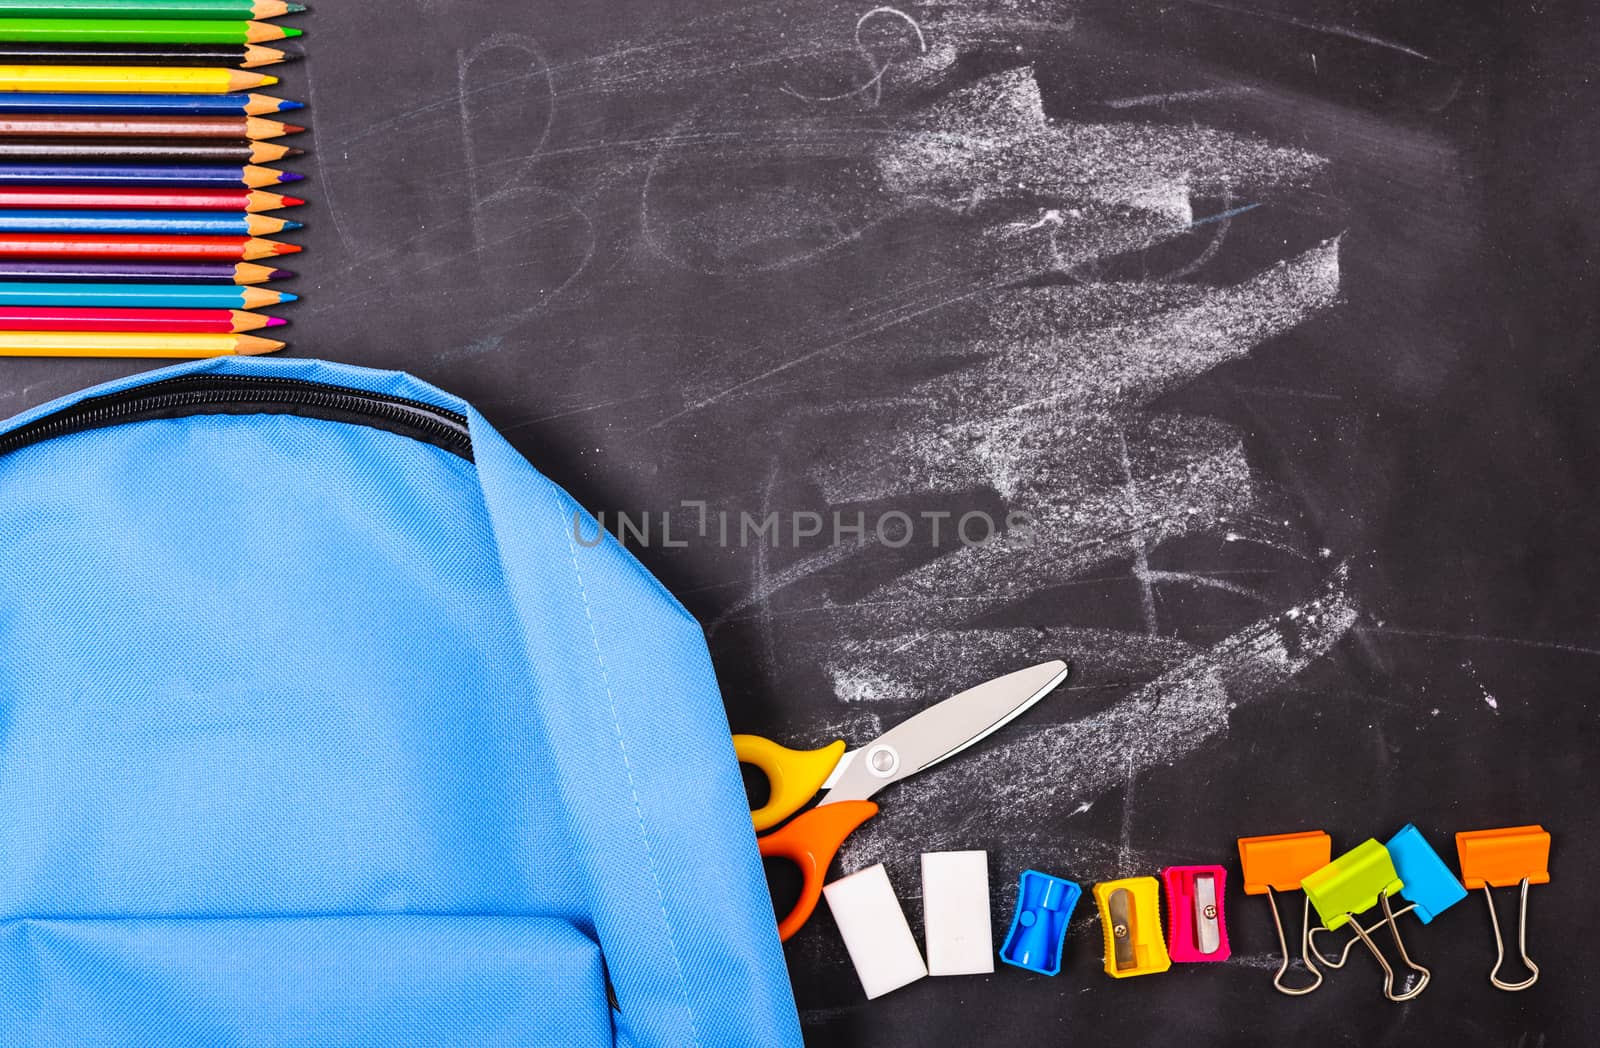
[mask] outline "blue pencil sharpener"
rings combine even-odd
[[[1002,962],[1050,976],[1058,974],[1061,968],[1063,944],[1070,918],[1082,892],[1079,884],[1033,870],[1025,870],[1020,877],[1016,910],[1008,933],[999,955]]]

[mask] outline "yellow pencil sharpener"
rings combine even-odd
[[[1102,922],[1105,948],[1105,971],[1115,979],[1164,972],[1170,968],[1171,962],[1162,931],[1159,881],[1153,877],[1137,877],[1099,883],[1094,886],[1093,892]]]

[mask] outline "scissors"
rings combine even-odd
[[[760,855],[789,860],[801,869],[801,896],[790,913],[779,922],[780,939],[787,941],[809,920],[821,896],[825,874],[845,838],[880,810],[869,798],[888,785],[926,769],[980,741],[1030,709],[1067,678],[1071,669],[1065,661],[1051,661],[995,678],[938,703],[905,720],[871,742],[848,752],[842,739],[810,752],[789,749],[758,735],[733,735],[738,760],[761,770],[769,780],[769,802],[751,812],[756,832],[768,830],[802,809],[819,790],[823,791],[816,805],[758,841]]]

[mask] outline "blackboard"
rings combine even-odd
[[[879,7],[822,0],[567,0],[559,4],[415,0],[395,5],[324,4],[304,20],[311,60],[286,71],[285,93],[310,102],[309,198],[292,352],[414,373],[474,401],[534,463],[614,525],[628,515],[633,549],[705,624],[734,727],[805,745],[864,737],[936,699],[1010,668],[1061,655],[1076,667],[1067,688],[970,754],[882,795],[884,810],[844,851],[844,870],[884,861],[916,927],[920,851],[987,848],[998,937],[1024,867],[1094,882],[1186,862],[1229,865],[1237,836],[1322,827],[1341,849],[1414,820],[1453,865],[1455,830],[1539,822],[1554,832],[1553,883],[1533,890],[1527,943],[1544,977],[1520,995],[1491,989],[1492,936],[1481,892],[1427,926],[1403,925],[1434,985],[1404,1006],[1381,999],[1377,966],[1361,955],[1303,1000],[1271,990],[1275,943],[1265,901],[1227,887],[1233,961],[1118,982],[1100,972],[1100,927],[1086,903],[1073,922],[1064,974],[932,979],[866,1003],[825,912],[787,949],[807,1036],[816,1045],[1208,1044],[1539,1046],[1584,1043],[1595,1023],[1592,775],[1597,624],[1596,248],[1600,227],[1594,17],[1580,5],[1373,4],[1356,0],[954,0]],[[5,415],[131,368],[123,363],[8,361],[0,371]]]

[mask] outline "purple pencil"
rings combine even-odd
[[[0,281],[52,281],[233,284],[252,285],[295,276],[291,271],[245,262],[185,263],[58,261],[0,260]]]

